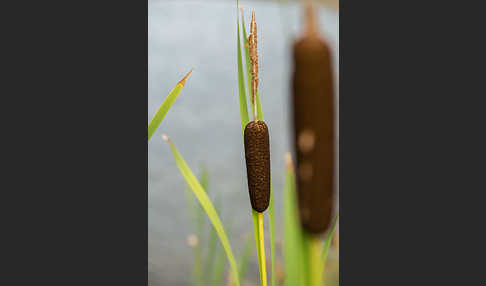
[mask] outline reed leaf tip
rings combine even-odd
[[[182,85],[183,86],[184,86],[188,78],[192,72],[193,70],[193,68],[191,68],[191,70],[184,76],[185,77],[181,79],[178,84]]]

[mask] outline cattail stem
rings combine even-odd
[[[258,212],[257,217],[258,229],[257,240],[259,252],[259,261],[261,284],[263,286],[267,286],[267,281],[265,251],[264,242],[263,213],[268,207],[270,196],[270,164],[269,143],[268,128],[263,121],[258,121],[258,106],[257,101],[258,79],[257,29],[254,10],[252,11],[252,16],[250,24],[250,33],[248,39],[248,47],[250,59],[251,73],[251,101],[253,105],[253,121],[248,123],[244,132],[245,154],[247,169],[248,184],[250,193],[250,198],[253,209]]]
[[[259,259],[261,280],[262,286],[267,286],[266,262],[265,255],[264,238],[263,217],[263,213],[258,213],[259,236],[259,240],[260,248],[261,250]]]
[[[311,235],[310,239],[309,256],[310,261],[309,266],[310,264],[310,286],[322,286],[323,269],[322,256],[321,257],[322,251],[322,242],[318,236]]]

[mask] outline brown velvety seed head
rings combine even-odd
[[[270,199],[270,162],[269,135],[267,125],[262,121],[251,121],[246,125],[244,133],[245,157],[246,161],[248,185],[251,204],[253,209],[259,212],[265,211],[268,207]]]
[[[297,184],[301,223],[306,231],[315,234],[323,233],[330,225],[332,214],[334,191],[334,95],[330,51],[327,45],[316,33],[303,36],[294,44],[293,55],[294,65],[292,95],[294,112],[293,116],[294,130],[294,148],[296,156]]]

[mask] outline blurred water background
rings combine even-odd
[[[190,222],[184,194],[185,182],[176,165],[168,146],[161,138],[162,133],[167,134],[173,141],[193,171],[198,174],[204,164],[209,170],[209,180],[210,197],[219,199],[223,202],[222,219],[225,227],[231,223],[230,242],[236,255],[244,245],[244,235],[253,232],[247,186],[243,144],[240,123],[237,83],[236,44],[236,12],[235,1],[159,1],[153,0],[148,3],[148,122],[172,88],[190,69],[194,70],[177,100],[152,138],[148,147],[148,267],[149,285],[191,285],[193,254],[185,239],[195,231]],[[245,10],[245,20],[248,32],[250,9],[255,9],[258,27],[259,69],[259,88],[265,120],[270,129],[271,157],[276,212],[277,246],[281,243],[282,225],[282,192],[285,166],[284,155],[290,148],[289,110],[290,44],[300,27],[301,11],[297,2],[282,4],[276,1],[239,1]],[[320,7],[320,26],[334,53],[335,79],[338,73],[338,12],[324,7]],[[258,281],[258,270],[256,260],[250,267],[250,274]],[[267,246],[269,237],[266,229]],[[267,248],[267,258],[271,257]]]

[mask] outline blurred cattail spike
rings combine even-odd
[[[292,89],[294,134],[294,145],[296,157],[297,192],[299,201],[300,217],[302,225],[307,232],[315,234],[322,234],[329,226],[332,218],[334,191],[334,139],[335,135],[334,124],[334,92],[330,49],[326,43],[319,34],[317,23],[316,7],[308,0],[305,9],[304,32],[294,44],[293,49],[293,64],[294,64]]]
[[[304,17],[305,15],[305,27],[304,34],[309,36],[313,35],[314,36],[318,36],[319,31],[318,30],[318,25],[315,13],[315,10],[314,5],[312,0],[308,0],[306,1]]]

